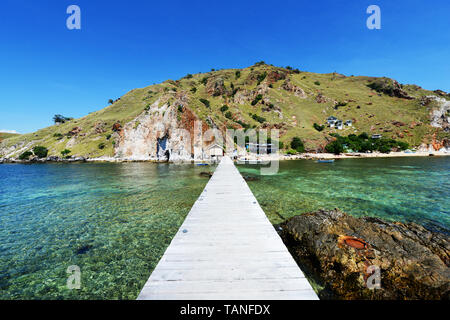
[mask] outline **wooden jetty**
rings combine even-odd
[[[224,157],[162,257],[137,298],[141,300],[317,300],[318,297],[271,224],[246,183],[229,157]]]

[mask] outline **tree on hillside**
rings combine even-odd
[[[33,148],[33,153],[39,158],[43,158],[47,157],[48,153],[48,149],[42,146],[37,146]]]
[[[32,157],[33,153],[30,151],[26,151],[20,155],[19,158],[21,160],[28,160],[31,155]]]
[[[316,130],[320,132],[320,131],[324,130],[325,126],[323,124],[322,126],[317,124],[318,123],[314,123],[313,126]]]
[[[61,154],[65,159],[71,152],[71,150],[65,149],[62,151],[61,150]]]
[[[291,142],[291,148],[300,153],[306,152],[305,151],[304,145],[303,143],[299,137],[294,137]]]
[[[332,153],[338,155],[343,152],[344,152],[344,148],[342,144],[339,140],[335,140],[326,146],[325,149],[327,152]]]
[[[108,102],[108,104],[113,104],[114,102],[114,100],[113,99],[109,99]]]
[[[58,114],[53,116],[53,120],[55,124],[62,123],[64,123],[73,119],[73,118],[66,117],[62,115]]]

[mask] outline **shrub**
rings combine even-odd
[[[258,85],[266,78],[267,74],[267,72],[265,72],[262,74],[257,76]]]
[[[318,81],[315,81],[314,84],[319,86],[322,84]]]
[[[33,153],[39,158],[43,158],[47,157],[48,153],[48,149],[42,146],[37,146],[33,148]]]
[[[338,155],[343,152],[344,152],[344,148],[342,144],[339,140],[335,140],[326,146],[325,149],[327,152],[332,153]]]
[[[103,149],[104,149],[106,145],[104,144],[106,143],[100,143],[98,146],[98,148],[102,150]]]
[[[398,143],[398,147],[399,149],[404,151],[405,150],[409,149],[409,144],[405,142],[399,141]]]
[[[291,148],[300,153],[306,152],[305,151],[304,145],[303,143],[299,137],[294,137],[291,142]]]
[[[323,125],[321,126],[316,123],[314,123],[313,126],[316,130],[320,132],[324,130],[325,126],[326,125]]]
[[[64,136],[60,133],[56,133],[52,136],[54,137],[58,140],[61,140],[63,137]]]
[[[19,158],[21,160],[28,160],[31,155],[32,157],[33,153],[30,151],[26,151],[20,155]]]
[[[178,112],[182,113],[184,109],[182,105],[179,105],[178,108]]]
[[[208,108],[210,108],[210,104],[209,100],[202,98],[201,97],[200,102],[201,102]]]
[[[64,123],[68,121],[73,120],[73,118],[66,117],[59,114],[55,115],[54,114],[53,120],[55,124],[58,123]]]
[[[192,93],[196,93],[197,89],[198,88],[194,87],[190,90]]]
[[[256,105],[263,97],[261,94],[258,94],[255,98],[251,103],[252,106]]]
[[[362,133],[358,136],[360,139],[369,139],[369,137],[367,133],[366,132],[364,132]]]
[[[208,81],[208,77],[203,77],[200,82],[204,85],[206,85],[207,81]]]
[[[106,137],[107,141],[108,140],[110,139],[112,135],[110,134],[109,133]]]
[[[235,72],[235,78],[238,79],[240,78],[241,74],[241,73],[239,70]]]
[[[232,113],[229,111],[225,113],[225,117],[228,119],[232,119]]]
[[[243,127],[243,128],[247,130],[248,129],[250,128],[250,125],[240,120],[238,120],[234,121]]]
[[[382,153],[389,153],[391,151],[391,147],[390,147],[387,145],[383,145],[385,144],[381,145],[378,147],[378,151],[380,151]]]
[[[108,104],[113,104],[114,102],[114,100],[113,99],[109,99],[108,102]]]
[[[260,123],[264,123],[266,120],[266,118],[259,116],[255,114],[253,114],[252,117],[254,120]]]
[[[367,83],[367,87],[371,88],[371,89],[376,91],[376,92],[388,94],[388,95],[392,96],[394,95],[395,87],[393,82],[391,79],[383,78],[379,78],[368,84]]]
[[[188,74],[184,77],[188,79],[189,79],[193,77],[193,75],[192,74]]]
[[[220,110],[222,113],[228,110],[230,108],[226,105],[223,105],[220,109]]]
[[[61,150],[61,154],[63,157],[67,157],[71,152],[71,150],[66,149],[62,151]]]
[[[150,105],[149,103],[145,108],[144,110],[147,111],[149,111],[151,106]]]

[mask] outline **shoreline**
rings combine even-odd
[[[409,153],[401,152],[379,153],[345,153],[337,155],[329,153],[304,153],[295,155],[281,154],[277,156],[266,156],[250,155],[238,158],[235,162],[241,161],[244,162],[262,162],[278,160],[278,161],[301,160],[335,159],[353,159],[376,158],[388,158],[411,157],[435,157],[450,156],[450,152],[436,151],[427,151],[425,152],[419,152]],[[139,162],[164,163],[171,163],[192,164],[207,163],[212,164],[218,161],[202,160],[182,160],[172,161],[152,159],[134,159],[107,157],[95,158],[76,157],[68,159],[65,159],[57,157],[49,157],[45,159],[38,159],[24,160],[5,158],[0,158],[0,164],[29,164],[52,163],[85,163],[89,162],[94,163],[116,163]]]
[[[280,155],[280,160],[289,160],[308,159],[312,160],[323,159],[344,159],[367,158],[381,158],[404,157],[418,157],[441,156],[450,156],[450,152],[433,151],[433,152],[425,151],[427,152],[419,152],[409,153],[401,152],[379,153],[378,152],[372,153],[345,153],[338,155],[333,154],[329,153],[305,153],[297,155]]]

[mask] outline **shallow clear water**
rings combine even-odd
[[[107,164],[86,164],[0,165],[0,299],[135,299],[195,201],[207,183],[207,179],[199,176],[200,172],[215,169],[188,165],[175,165],[144,163]],[[353,159],[337,161],[333,164],[319,164],[306,160],[280,162],[280,172],[274,176],[260,176],[260,181],[252,181],[248,184],[273,223],[281,222],[285,218],[321,208],[338,208],[357,216],[371,215],[391,220],[413,221],[433,227],[450,229],[450,158],[390,158],[384,159]],[[81,290],[68,290],[66,270],[71,264],[81,267]],[[256,175],[259,171],[257,166],[238,166],[243,174]]]
[[[0,165],[0,299],[135,299],[195,201],[202,191],[208,180],[199,176],[199,172],[213,169],[188,165],[176,165],[145,163],[106,164],[84,164]],[[81,268],[81,290],[69,290],[66,285],[68,276],[66,270],[72,264]]]
[[[285,161],[280,162],[280,169],[277,175],[269,176],[259,176],[260,180],[247,182],[266,213],[274,224],[282,221],[281,217],[287,218],[301,213],[314,211],[322,208],[327,209],[339,208],[344,211],[356,216],[372,216],[390,220],[417,222],[432,228],[445,228],[444,232],[450,231],[450,157],[419,157],[413,158],[344,159],[336,161],[332,164],[326,163],[317,163],[311,160]],[[259,174],[259,167],[252,165],[237,166],[243,175],[254,175]]]

